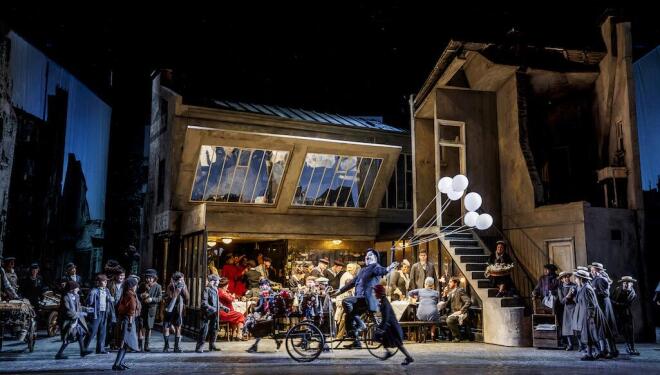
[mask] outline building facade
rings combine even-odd
[[[455,265],[483,304],[483,333],[485,342],[513,346],[530,344],[531,325],[526,308],[531,291],[545,264],[554,263],[563,271],[598,261],[605,264],[612,280],[628,274],[643,280],[643,211],[632,65],[630,24],[608,17],[601,26],[603,50],[590,51],[532,46],[512,40],[509,44],[494,44],[451,41],[412,103],[412,128],[415,218],[434,198],[436,202],[421,218],[438,216],[435,230],[441,238],[423,245],[437,251],[444,264]],[[489,231],[474,233],[474,247],[484,247],[487,256],[496,239],[505,239],[517,265],[513,277],[521,298],[510,300],[495,298],[482,272],[487,258],[462,257],[456,243],[444,238],[442,229],[466,213],[462,205],[452,205],[439,216],[444,196],[437,198],[436,182],[442,177],[462,173],[470,179],[470,189],[483,196],[482,210],[494,216],[494,224]],[[648,286],[640,284],[642,303],[635,307],[638,334],[643,335],[652,331],[648,310]]]
[[[271,279],[284,283],[294,260],[306,260],[314,263],[322,257],[347,262],[363,259],[365,248],[375,247],[387,254],[392,244],[412,221],[412,160],[410,156],[410,136],[406,131],[389,126],[375,119],[325,114],[306,110],[221,101],[213,101],[197,105],[178,93],[169,71],[154,76],[146,214],[146,246],[142,250],[143,267],[154,266],[165,279],[175,270],[183,271],[193,291],[189,309],[198,309],[200,294],[210,265],[221,268],[226,253],[233,252],[258,261],[265,257],[272,258]]]

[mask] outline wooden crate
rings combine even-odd
[[[533,346],[539,348],[561,348],[561,339],[559,334],[561,327],[559,327],[559,323],[555,314],[532,314],[532,330]],[[540,324],[555,324],[555,329],[551,330],[536,330],[536,327]]]

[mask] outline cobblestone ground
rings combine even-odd
[[[556,374],[614,373],[621,374],[660,374],[660,345],[639,345],[640,357],[630,357],[625,354],[614,360],[600,360],[593,362],[579,361],[580,353],[557,350],[542,350],[531,348],[511,348],[475,343],[446,343],[408,344],[408,349],[415,358],[415,362],[407,367],[399,365],[404,357],[400,354],[387,361],[380,361],[374,358],[365,350],[358,351],[338,350],[322,354],[314,363],[300,364],[289,358],[284,347],[277,352],[273,340],[263,340],[258,355],[244,352],[252,342],[218,342],[223,351],[199,354],[194,352],[194,341],[186,338],[183,344],[184,354],[161,353],[162,337],[155,335],[151,353],[128,353],[127,362],[131,368],[123,373],[154,374],[158,373],[185,374],[211,373],[218,374],[257,374],[270,375],[279,373],[313,375],[342,374],[436,374],[449,373],[458,375],[469,374],[527,374],[531,373]],[[66,352],[70,359],[54,361],[54,355],[59,347],[59,340],[55,338],[40,337],[32,354],[25,351],[25,345],[12,341],[6,341],[0,356],[0,373],[113,373],[111,367],[116,353],[104,355],[91,355],[83,359],[78,356],[77,344],[70,345]]]

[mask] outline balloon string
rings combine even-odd
[[[439,191],[429,202],[425,208],[423,210],[413,222],[409,228],[400,236],[396,242],[398,242],[402,240],[414,226],[417,222],[430,206],[437,198],[441,193]]]
[[[415,239],[427,234],[427,230],[434,224],[438,217],[434,215],[432,218],[430,218],[424,226],[418,230],[418,232],[412,236],[410,238],[408,241],[411,242],[415,240]]]

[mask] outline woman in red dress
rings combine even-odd
[[[219,282],[218,293],[220,305],[221,304],[225,306],[230,310],[226,312],[221,309],[219,312],[220,323],[229,323],[231,328],[238,331],[236,335],[239,339],[243,339],[242,334],[245,318],[243,314],[234,310],[233,305],[235,298],[228,290],[229,282],[228,278],[222,277]]]
[[[227,259],[225,264],[222,269],[222,275],[228,279],[228,291],[233,294],[237,296],[242,296],[246,293],[246,288],[244,283],[242,280],[244,272],[244,267],[241,267],[239,263],[243,256],[239,257],[230,254]]]

